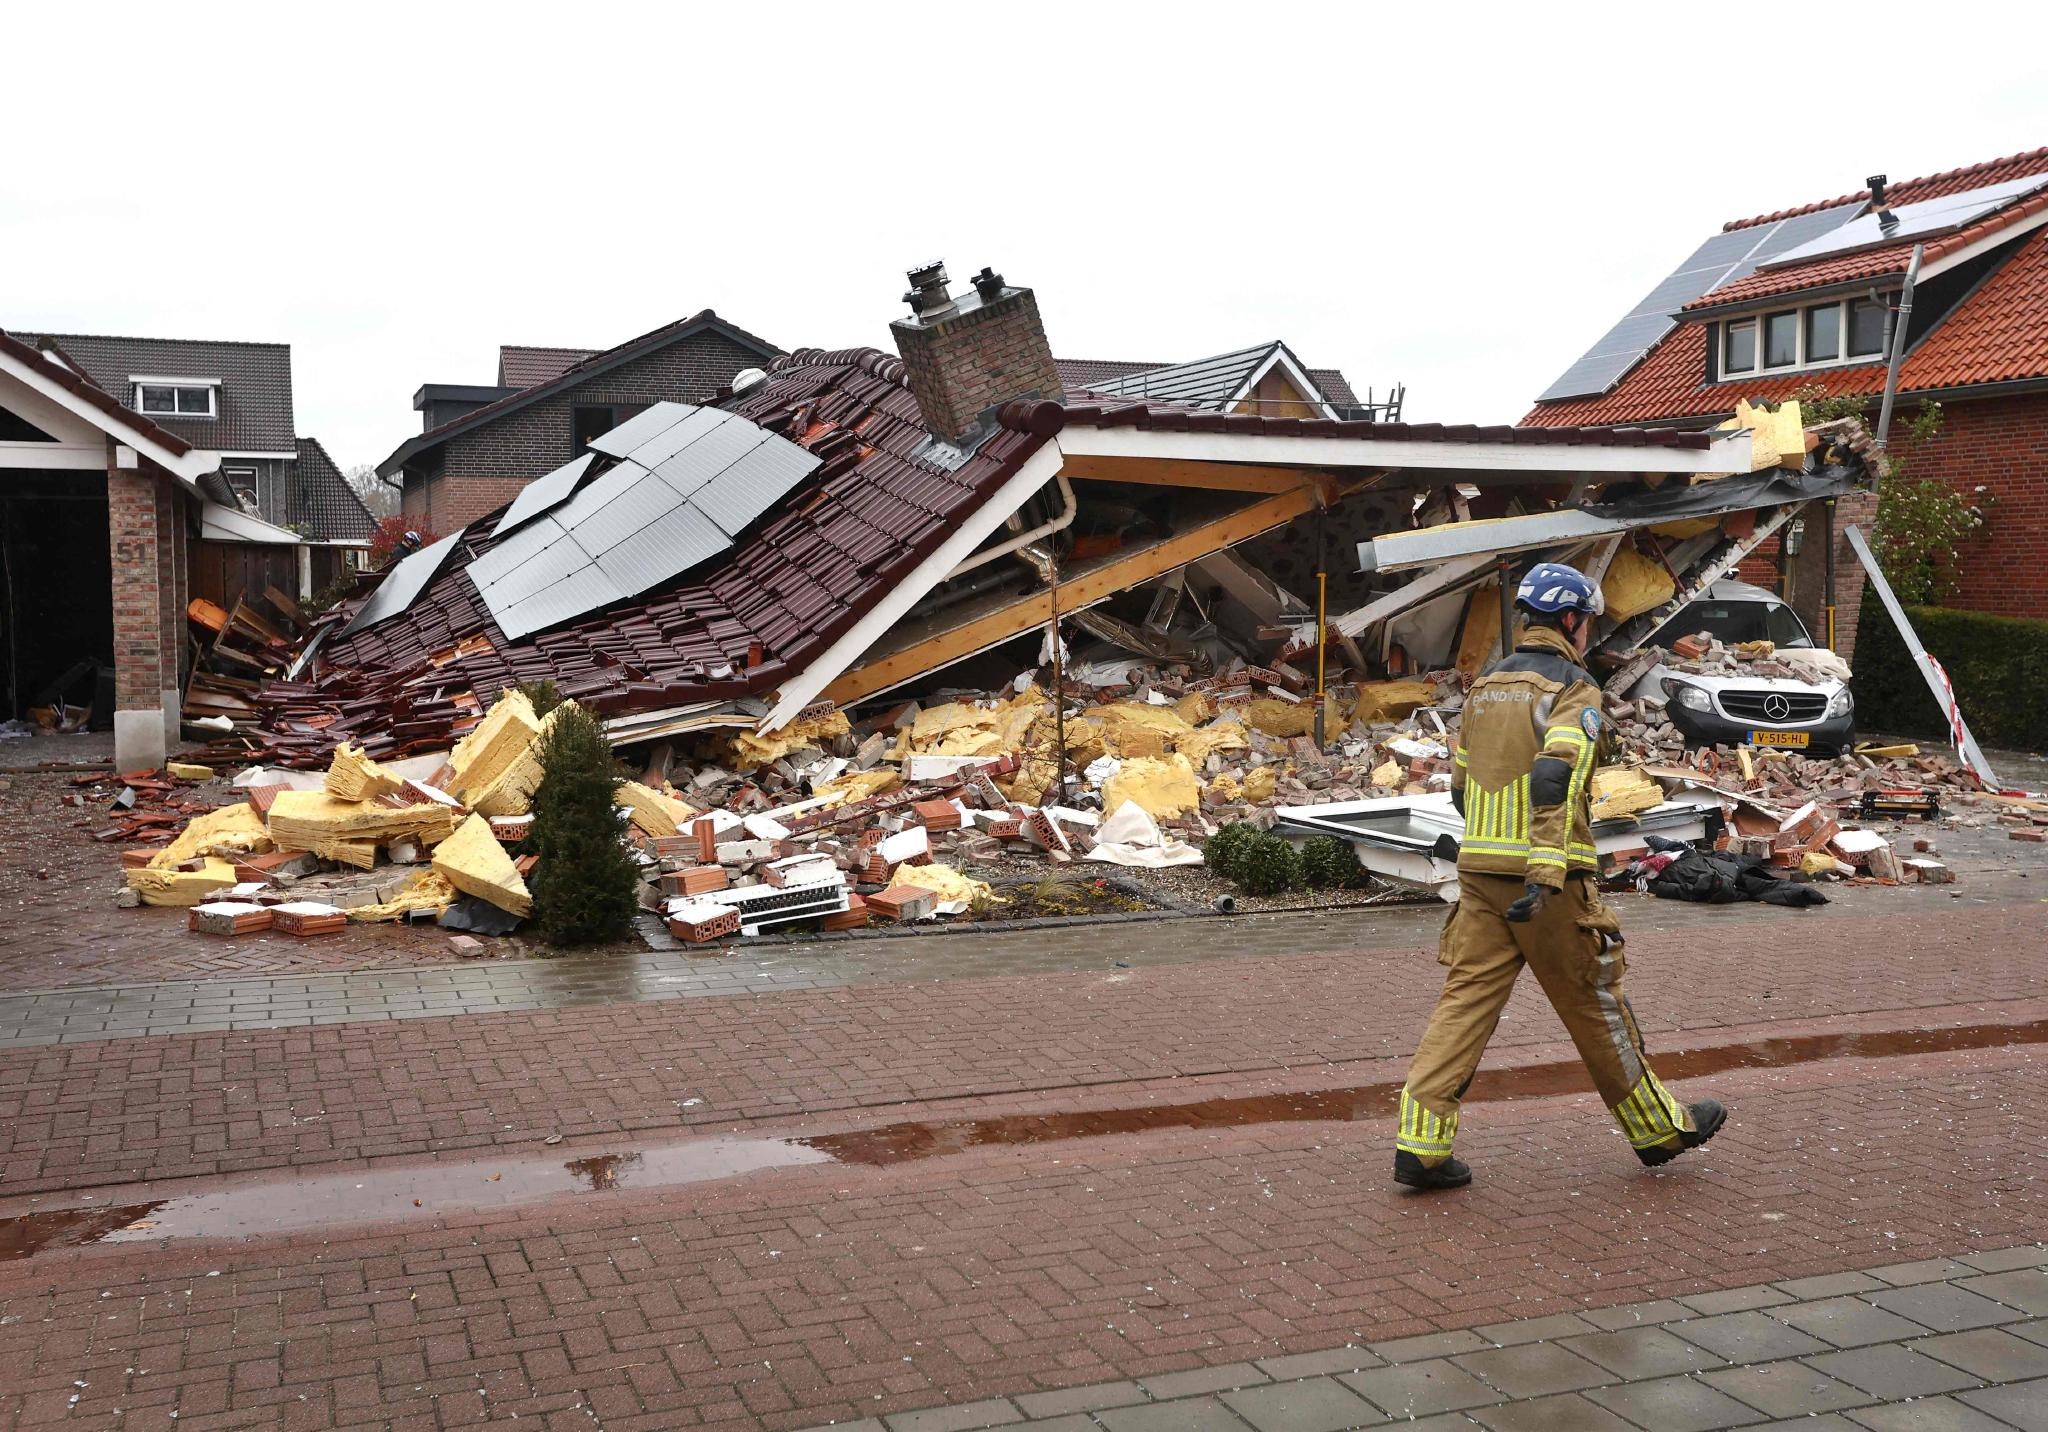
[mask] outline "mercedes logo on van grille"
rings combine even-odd
[[[1791,715],[1791,704],[1787,698],[1781,694],[1773,693],[1764,698],[1763,709],[1768,719],[1782,722]]]

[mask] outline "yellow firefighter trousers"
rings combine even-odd
[[[1438,960],[1448,968],[1444,986],[1401,1093],[1399,1147],[1432,1166],[1450,1155],[1461,1103],[1525,961],[1534,972],[1577,1047],[1595,1085],[1634,1148],[1670,1143],[1693,1126],[1688,1111],[1667,1092],[1648,1067],[1639,1030],[1621,988],[1625,964],[1618,920],[1585,878],[1573,874],[1530,922],[1510,923],[1504,911],[1525,893],[1521,878],[1460,872],[1461,897],[1443,928]]]

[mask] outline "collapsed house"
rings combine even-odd
[[[1707,432],[1452,427],[1220,410],[1204,401],[1063,391],[1032,294],[986,271],[957,296],[937,266],[913,274],[912,315],[893,325],[899,352],[796,350],[717,403],[649,406],[489,515],[395,564],[371,592],[335,611],[286,670],[241,684],[242,713],[208,759],[329,770],[348,762],[420,762],[426,771],[500,720],[504,692],[547,687],[602,717],[616,747],[640,753],[647,771],[628,798],[652,886],[687,939],[815,916],[846,919],[864,882],[879,914],[916,918],[933,902],[891,897],[906,879],[963,909],[980,892],[953,866],[1021,844],[1060,864],[1091,853],[1127,865],[1180,863],[1218,821],[1330,801],[1413,800],[1440,789],[1463,688],[1500,649],[1516,572],[1535,560],[1576,561],[1611,593],[1602,642],[1621,654],[1803,509],[1868,482],[1875,453],[1853,421],[1803,429],[1795,404]],[[1643,758],[1677,759],[1648,711],[1632,712]],[[476,796],[475,792],[387,794],[387,806]],[[509,820],[525,808],[512,800],[482,813]]]

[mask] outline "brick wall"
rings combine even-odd
[[[910,385],[928,427],[945,438],[957,440],[986,408],[1030,393],[1057,399],[1063,391],[1032,291],[1025,288],[954,317],[926,321],[900,320],[891,325],[897,347],[906,364]]]
[[[1942,433],[1913,458],[1916,475],[1938,476],[1965,493],[1982,484],[1995,500],[1987,529],[1962,551],[1960,592],[1948,605],[2016,617],[2048,618],[2048,394],[1947,402]]]
[[[701,333],[648,353],[448,439],[416,469],[408,467],[402,511],[422,518],[443,535],[509,501],[525,483],[551,471],[571,459],[572,409],[582,405],[645,405],[661,401],[704,402],[744,368],[764,366],[766,360],[753,350],[714,333]]]
[[[115,467],[110,443],[108,466],[109,539],[112,562],[114,648],[117,710],[155,710],[161,707],[163,692],[176,678],[165,658],[178,647],[165,641],[165,599],[172,575],[162,554],[164,533],[159,490],[168,480],[152,469],[126,470]]]

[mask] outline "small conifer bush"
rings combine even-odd
[[[1355,888],[1363,882],[1365,873],[1350,842],[1333,836],[1316,835],[1304,840],[1300,852],[1304,879],[1309,888],[1331,890]]]
[[[542,775],[532,801],[533,822],[526,845],[539,857],[530,886],[541,935],[552,945],[569,946],[622,938],[638,909],[636,869],[622,845],[615,796],[618,781],[608,740],[597,717],[571,702],[563,702],[541,737],[538,754]]]
[[[1262,832],[1248,822],[1238,821],[1226,825],[1204,843],[1202,850],[1205,864],[1218,875],[1234,882],[1240,878],[1241,859],[1245,850]]]
[[[1302,860],[1298,851],[1283,837],[1270,833],[1263,833],[1247,844],[1237,862],[1240,873],[1234,878],[1246,893],[1257,896],[1278,894],[1301,887],[1303,881]]]

